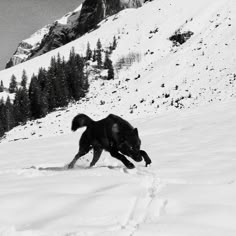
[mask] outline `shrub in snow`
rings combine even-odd
[[[191,31],[182,32],[181,34],[180,30],[178,30],[168,39],[171,41],[172,41],[174,46],[178,46],[186,42],[193,34],[193,32]]]
[[[126,55],[121,57],[120,57],[117,61],[115,65],[115,68],[118,70],[125,68],[127,69],[132,66],[135,62],[140,62],[141,60],[141,53],[135,52],[131,52]]]

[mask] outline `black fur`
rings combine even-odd
[[[151,164],[151,160],[147,154],[144,150],[140,150],[141,142],[139,137],[137,128],[133,128],[130,123],[118,116],[111,114],[105,118],[101,120],[97,121],[93,121],[91,118],[84,114],[79,114],[73,118],[71,130],[75,131],[79,128],[86,126],[87,128],[82,135],[80,139],[79,146],[79,151],[73,159],[68,166],[68,168],[73,168],[76,162],[79,158],[87,153],[93,148],[93,158],[89,166],[94,166],[99,159],[101,155],[103,150],[110,152],[111,156],[121,161],[128,168],[135,168],[134,164],[129,161],[124,155],[131,157],[135,161],[140,162],[143,158],[147,167],[147,165]]]

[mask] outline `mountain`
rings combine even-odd
[[[105,1],[101,0],[85,0],[78,8],[73,11],[68,13],[60,19],[51,24],[44,27],[35,33],[29,38],[22,41],[18,46],[14,54],[6,65],[6,69],[25,61],[41,55],[59,47],[68,43],[88,32],[90,30],[94,29],[98,23],[108,16],[115,14],[122,10],[126,8],[137,8],[143,5],[143,0],[114,0],[116,1],[108,0]]]
[[[48,68],[52,57],[60,53],[67,62],[72,46],[78,54],[85,55],[88,43],[93,51],[100,39],[103,51],[109,49],[115,36],[118,44],[110,56],[115,69],[115,77],[112,81],[104,79],[107,71],[97,69],[95,62],[87,61],[86,71],[89,76],[90,87],[86,97],[76,102],[71,102],[68,107],[59,108],[42,119],[32,120],[11,130],[0,140],[0,200],[0,236],[35,235],[53,236],[78,235],[128,235],[203,236],[234,236],[236,232],[235,220],[236,216],[235,198],[236,194],[236,121],[236,20],[236,2],[232,0],[153,0],[136,9],[125,9],[101,21],[96,28],[65,45],[13,67],[0,72],[0,79],[7,88],[11,77],[15,75],[19,84],[24,69],[30,79],[33,74],[37,74],[40,67]],[[149,154],[153,162],[147,169],[143,162],[135,163],[136,168],[128,171],[120,162],[104,152],[94,168],[88,167],[92,157],[91,153],[78,160],[75,169],[68,171],[67,165],[78,151],[78,141],[85,129],[80,129],[75,133],[71,133],[71,120],[79,113],[85,113],[95,120],[103,118],[112,113],[119,115],[131,122],[133,126],[138,128],[143,148]],[[0,95],[7,96],[7,90]]]
[[[79,19],[79,23],[77,28],[76,29],[77,35],[80,36],[92,29],[102,20],[108,16],[109,16],[113,15],[126,8],[137,8],[142,6],[143,2],[143,0],[96,0],[98,1],[90,0],[86,0],[83,5]]]
[[[80,14],[81,6],[80,6],[72,12],[70,12],[65,15],[60,19],[51,24],[47,25],[32,35],[27,39],[23,40],[18,46],[14,54],[6,65],[6,68],[9,68],[30,59],[37,56],[41,55],[45,53],[61,46],[69,42],[75,38],[75,33],[74,35],[73,30],[76,25]]]
[[[206,5],[203,1],[191,3],[184,0],[169,3],[163,0],[146,2],[142,7],[135,9],[126,9],[103,20],[96,29],[61,47],[13,67],[0,72],[0,77],[6,87],[8,87],[10,79],[13,73],[20,83],[22,72],[25,68],[29,79],[32,74],[37,74],[39,67],[47,68],[50,64],[51,57],[60,53],[67,61],[72,46],[76,52],[85,55],[88,41],[92,49],[96,48],[96,44],[99,38],[104,49],[109,48],[114,36],[117,38],[117,47],[111,56],[116,72],[116,79],[112,82],[106,82],[106,87],[102,86],[98,91],[95,87],[89,94],[91,104],[99,104],[100,100],[105,100],[108,93],[110,99],[105,105],[98,108],[105,112],[111,109],[115,112],[119,112],[119,107],[124,107],[124,114],[132,110],[134,116],[137,112],[141,113],[148,112],[155,114],[167,109],[176,109],[187,108],[216,101],[223,101],[235,96],[235,88],[236,84],[235,67],[236,53],[234,49],[236,45],[236,31],[232,16],[236,11],[235,6],[231,1],[221,0],[216,1],[208,0]],[[91,74],[91,88],[101,85],[105,81],[94,81],[94,78],[99,76]],[[95,102],[94,93],[99,101]],[[111,101],[116,101],[116,107]],[[120,92],[111,93],[116,90]],[[122,99],[119,98],[122,93]]]

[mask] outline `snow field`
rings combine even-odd
[[[235,106],[235,101],[231,102],[210,105],[188,111],[174,112],[161,116],[136,119],[132,123],[139,128],[143,148],[147,151],[153,161],[151,167],[145,168],[143,163],[135,163],[137,168],[133,170],[128,170],[118,161],[110,157],[108,153],[103,153],[95,168],[88,168],[91,154],[87,155],[77,162],[76,168],[72,170],[66,170],[66,166],[76,153],[78,139],[83,130],[75,133],[38,139],[25,140],[1,144],[0,201],[0,235],[157,235],[210,235],[234,235],[236,231],[234,220],[236,216],[235,201],[236,192],[234,187],[236,182],[235,165],[235,124],[236,113],[231,108]]]
[[[117,78],[113,81],[105,81],[96,78],[97,74],[92,72],[90,76],[91,84],[89,93],[83,100],[64,109],[60,109],[44,118],[36,121],[31,121],[10,131],[0,143],[0,235],[65,236],[111,235],[132,236],[149,235],[172,236],[209,236],[236,235],[236,207],[235,203],[236,191],[236,164],[235,160],[236,154],[235,142],[236,138],[235,85],[236,54],[235,49],[236,30],[233,17],[236,11],[236,3],[232,0],[212,0],[191,2],[186,0],[169,1],[155,0],[138,9],[128,9],[103,21],[98,29],[67,45],[25,63],[0,72],[6,86],[13,73],[20,80],[23,68],[29,76],[38,71],[39,66],[48,67],[51,57],[59,53],[67,58],[72,45],[79,52],[84,53],[88,41],[93,49],[99,37],[106,48],[111,43],[114,35],[118,37],[118,45],[112,56],[113,64],[129,53],[137,53],[141,59],[128,68],[117,71]],[[68,171],[66,167],[76,153],[78,146],[78,140],[84,129],[72,134],[70,130],[71,120],[78,113],[85,113],[95,120],[100,119],[111,113],[121,115],[139,129],[143,147],[154,162],[149,168],[145,168],[143,163],[135,163],[136,169],[128,170],[120,163],[104,152],[94,168],[88,168],[91,154],[78,161],[75,169]],[[176,48],[168,39],[176,30],[185,31],[190,30],[195,33],[186,43]],[[182,104],[184,109],[176,109],[176,99]]]

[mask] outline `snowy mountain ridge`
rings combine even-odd
[[[81,9],[82,5],[81,5],[73,11],[68,13],[61,18],[57,20],[53,23],[45,26],[37,31],[28,38],[22,41],[18,46],[15,53],[13,55],[10,59],[6,66],[6,68],[8,68],[23,62],[27,60],[32,57],[39,48],[42,43],[42,42],[50,33],[51,35],[54,30],[56,35],[56,31],[61,31],[63,27],[65,31],[67,29],[73,28],[75,23],[79,16]]]

